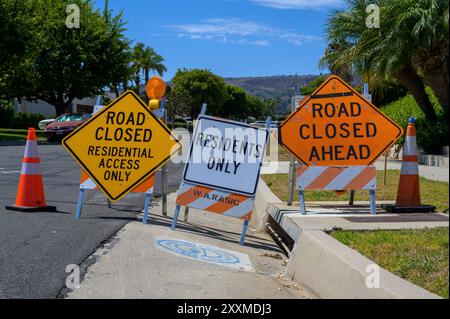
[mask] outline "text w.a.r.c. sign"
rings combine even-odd
[[[312,95],[302,100],[298,109],[285,120],[279,127],[279,142],[299,160],[304,164],[310,166],[325,166],[342,165],[349,166],[372,165],[403,133],[403,129],[380,111],[371,103],[357,92],[349,85],[337,76],[330,76]]]
[[[182,147],[169,129],[160,119],[156,117],[134,92],[127,91],[109,105],[103,108],[81,127],[63,140],[63,145],[94,181],[97,186],[113,201],[119,200],[129,192],[137,187],[166,162],[170,159],[171,155],[178,151]]]
[[[201,115],[198,120],[191,145],[190,156],[185,167],[183,178],[185,182],[249,196],[253,196],[256,192],[261,167],[269,134],[268,130],[254,127],[243,123],[221,119],[204,115]]]

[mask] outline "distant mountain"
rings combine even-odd
[[[320,75],[293,75],[291,76],[279,76],[257,77],[231,78],[225,78],[226,83],[240,87],[250,94],[262,98],[271,98],[277,101],[276,114],[284,114],[288,112],[291,98],[294,94],[294,88],[297,87],[297,94],[300,87],[305,86]]]

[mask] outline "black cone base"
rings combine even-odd
[[[404,206],[386,205],[382,205],[382,208],[386,211],[390,213],[431,213],[435,212],[436,208],[435,206],[426,205],[416,206]]]
[[[14,205],[12,206],[5,206],[5,207],[7,210],[23,212],[55,212],[57,211],[56,207],[52,206],[34,207],[23,207]]]

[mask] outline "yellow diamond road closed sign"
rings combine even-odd
[[[94,181],[101,190],[113,201],[119,200],[141,183],[169,160],[172,155],[180,149],[181,145],[164,123],[154,115],[139,97],[132,91],[128,91],[104,108],[78,129],[64,139],[63,144],[70,153]]]

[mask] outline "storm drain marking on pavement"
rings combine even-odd
[[[211,246],[193,242],[174,239],[160,239],[156,241],[157,247],[165,251],[178,255],[199,261],[203,261],[235,269],[247,271],[254,271],[253,267],[247,254],[237,252],[223,249],[218,247]]]

